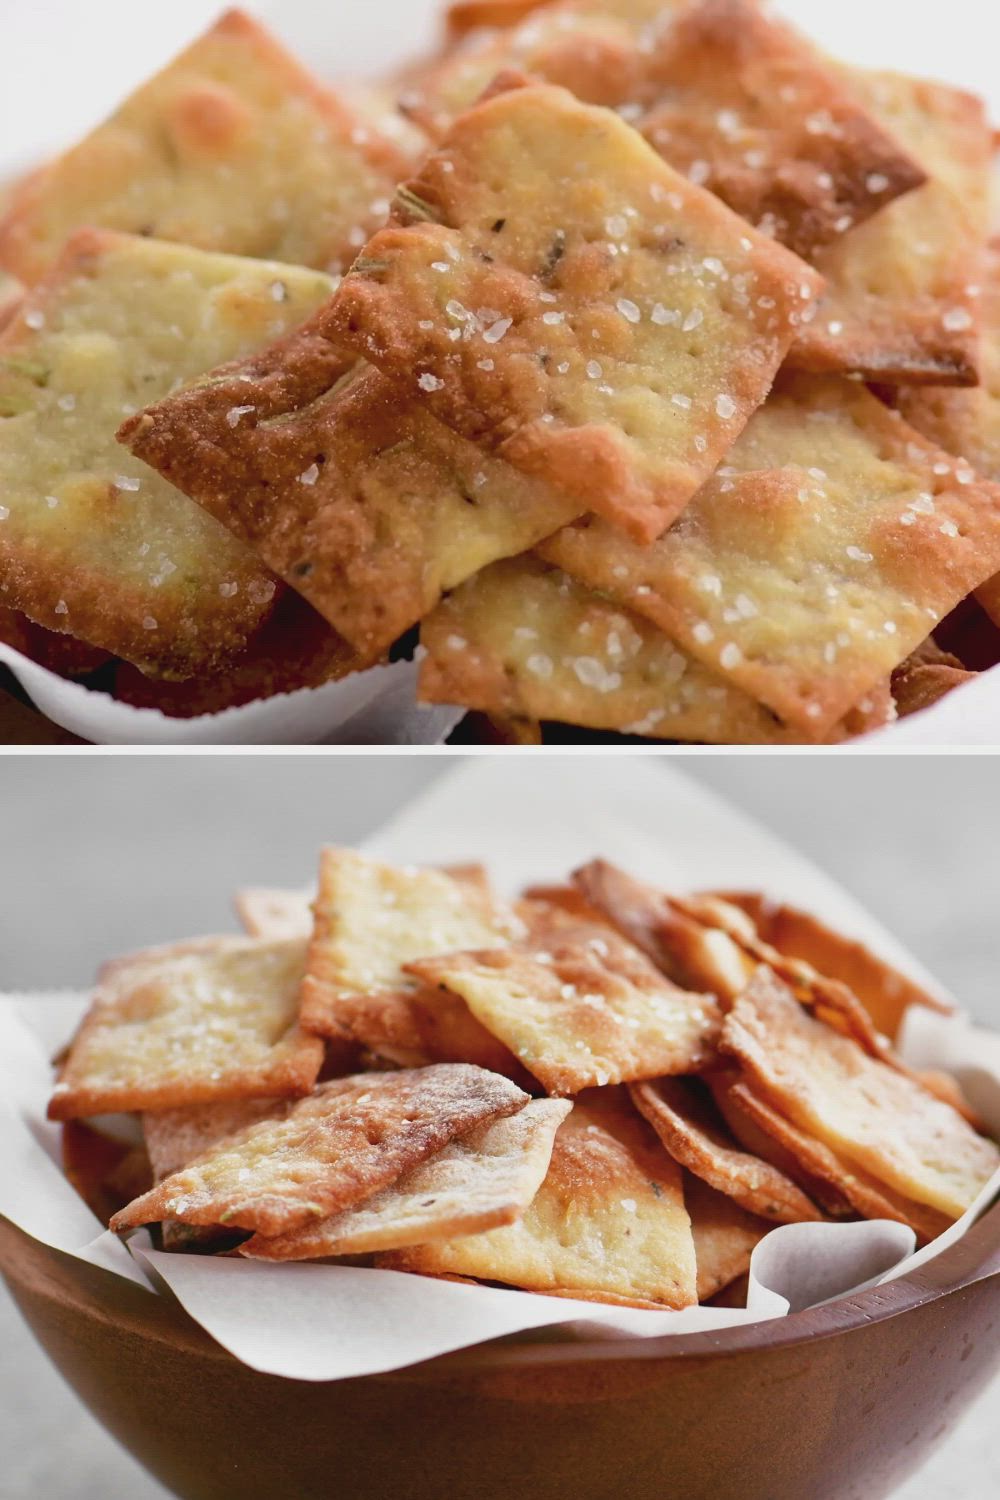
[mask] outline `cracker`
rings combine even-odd
[[[156,1184],[172,1175],[230,1136],[235,1135],[266,1119],[279,1120],[285,1118],[293,1102],[273,1099],[245,1099],[222,1103],[187,1106],[142,1114],[143,1134]]]
[[[523,942],[504,948],[423,958],[406,966],[426,984],[437,984],[462,998],[478,1021],[507,1046],[551,1094],[573,1094],[591,1086],[698,1070],[713,1057],[720,1012],[713,997],[680,989],[660,974],[643,955],[604,924],[593,924],[564,913],[562,920]]]
[[[689,655],[649,621],[616,605],[536,558],[522,557],[495,563],[451,593],[421,624],[421,642],[427,653],[421,662],[419,691],[422,701],[458,704],[523,720],[545,720],[669,741],[760,744],[800,743],[803,734],[782,724],[774,714]],[[831,738],[843,739],[849,725],[837,725]]]
[[[897,1036],[904,1014],[910,1005],[919,1005],[946,1014],[955,1008],[926,990],[860,942],[834,930],[807,911],[751,893],[722,893],[721,899],[746,911],[753,921],[760,939],[784,956],[804,962],[823,975],[847,985],[865,1007],[878,1031],[893,1039]]]
[[[79,1195],[102,1224],[106,1224],[111,1215],[150,1185],[150,1162],[143,1147],[116,1138],[82,1121],[67,1121],[61,1129],[61,1157],[64,1174]]]
[[[59,1119],[135,1110],[160,1110],[185,1105],[309,1093],[324,1055],[321,1043],[298,1027],[299,994],[307,946],[300,940],[272,944],[251,939],[221,939],[141,953],[104,966],[91,1008],[72,1044],[50,1102],[49,1118]]]
[[[546,4],[548,0],[452,0],[446,11],[446,26],[450,37],[462,37],[471,31],[483,28],[500,29],[516,25],[532,12]]]
[[[879,691],[888,675],[953,607],[1000,566],[1000,489],[977,480],[969,466],[934,447],[856,382],[801,374],[784,378],[729,454],[726,464],[691,503],[678,523],[653,547],[643,549],[604,522],[579,523],[539,546],[542,557],[656,624],[693,656],[809,735],[821,737],[868,694]]]
[[[531,1080],[508,1047],[477,1020],[461,997],[429,986],[395,992],[379,990],[372,993],[339,996],[332,1010],[325,1010],[319,1024],[328,1026],[327,1036],[333,1028],[328,1018],[333,1015],[338,1034],[361,1044],[377,1056],[398,1066],[413,1067],[435,1062],[469,1062],[510,1077],[523,1086],[531,1086]],[[309,1014],[312,1018],[312,992],[307,990]]]
[[[435,605],[442,593],[499,557],[526,550],[580,513],[582,504],[494,458],[435,421],[416,400],[406,400],[373,368],[348,373],[354,360],[324,338],[315,320],[283,342],[126,421],[120,435],[134,453],[195,500],[313,605],[355,648],[370,657],[383,652]]]
[[[108,654],[68,635],[49,630],[34,623],[19,611],[0,606],[0,641],[11,646],[49,670],[71,678],[87,676],[109,661]]]
[[[312,890],[288,890],[265,888],[245,888],[235,892],[234,903],[238,917],[247,933],[254,937],[273,940],[307,938],[311,935],[313,926],[312,901]]]
[[[237,10],[229,12],[80,143],[21,187],[0,227],[0,263],[30,284],[40,279],[73,231],[87,225],[179,241],[204,249],[336,270],[379,218],[407,159],[294,60],[262,26]]]
[[[14,315],[21,305],[24,294],[24,286],[15,278],[0,268],[0,331]]]
[[[228,358],[242,357],[301,321],[328,295],[329,278],[298,268],[215,255],[158,241],[85,229],[71,241],[58,265],[0,337],[0,488],[3,492],[0,563],[5,582],[5,601],[51,629],[67,631],[154,674],[180,678],[217,671],[242,650],[274,606],[277,583],[246,547],[115,443],[114,433],[124,413]]]
[[[222,674],[173,683],[150,679],[130,664],[120,664],[115,673],[114,697],[135,707],[155,709],[173,718],[190,718],[217,713],[253,702],[337,681],[368,664],[298,595],[288,592],[280,596],[273,613],[239,656],[234,658]]]
[[[926,168],[930,180],[816,256],[816,264],[828,283],[817,317],[802,331],[789,357],[799,367],[821,371],[841,371],[884,382],[975,385],[978,378],[978,313],[976,289],[981,280],[982,255],[989,230],[993,136],[981,99],[949,87],[900,75],[852,70],[848,81],[858,97]]]
[[[795,1158],[811,1179],[822,1182],[834,1198],[843,1198],[855,1213],[866,1218],[889,1218],[908,1224],[923,1241],[930,1241],[947,1228],[953,1219],[937,1210],[904,1197],[809,1134],[799,1129],[744,1082],[736,1080],[728,1089],[730,1107],[742,1112],[751,1122]]]
[[[631,1100],[656,1132],[668,1153],[691,1173],[741,1206],[746,1212],[781,1224],[817,1220],[822,1215],[794,1182],[769,1163],[738,1149],[704,1087],[692,1079],[666,1078],[630,1085]]]
[[[611,519],[639,540],[651,541],[673,520],[727,451],[767,389],[820,285],[812,270],[674,172],[618,117],[578,102],[567,91],[506,76],[493,94],[457,120],[440,148],[395,198],[390,225],[372,237],[322,317],[327,336],[357,350],[458,432]]]
[[[374,1197],[337,1216],[286,1235],[268,1239],[257,1236],[242,1247],[241,1254],[253,1259],[298,1260],[384,1251],[484,1232],[516,1221],[528,1207],[547,1174],[555,1133],[572,1106],[565,1101],[533,1100],[514,1115],[479,1126],[449,1144]]]
[[[644,53],[639,98],[655,96],[653,105],[637,126],[674,167],[713,192],[737,212],[807,259],[901,195],[925,183],[926,174],[860,103],[832,65],[794,29],[750,0],[700,0],[669,20]]]
[[[733,1198],[715,1190],[697,1176],[684,1172],[684,1201],[691,1219],[697,1270],[697,1294],[699,1302],[705,1302],[747,1272],[753,1251],[773,1225],[745,1211]]]
[[[932,1095],[913,1079],[865,1053],[857,1043],[810,1017],[775,975],[762,968],[723,1021],[722,1049],[736,1057],[765,1098],[796,1124],[900,1194],[957,1219],[1000,1164],[1000,1152],[993,1143],[978,1135],[952,1107]]]
[[[226,1138],[132,1204],[111,1221],[116,1231],[152,1222],[174,1220],[197,1225],[225,1225],[267,1235],[284,1234],[341,1211],[370,1197],[455,1138],[489,1119],[516,1112],[526,1101],[526,1095],[506,1080],[467,1065],[446,1065],[408,1072],[362,1074],[322,1085],[279,1118],[264,1120]]]
[[[684,1308],[696,1300],[696,1267],[689,1217],[684,1206],[680,1169],[667,1157],[645,1125],[624,1100],[603,1091],[577,1103],[556,1134],[549,1173],[530,1207],[516,1223],[487,1233],[388,1253],[378,1263],[390,1268],[433,1274],[455,1274],[505,1283],[535,1291],[587,1292]]]

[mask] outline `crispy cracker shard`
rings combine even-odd
[[[424,958],[407,965],[408,971],[459,996],[481,1024],[506,1045],[551,1094],[573,1094],[591,1086],[698,1070],[713,1058],[720,1012],[714,997],[680,989],[658,973],[651,963],[607,926],[567,916],[561,922],[548,926],[526,941],[502,948]]]
[[[990,226],[993,135],[981,100],[943,85],[897,75],[852,71],[848,82],[879,120],[895,133],[928,170],[929,180],[819,254],[815,263],[827,280],[827,292],[814,319],[802,332],[791,352],[791,363],[815,371],[843,371],[884,382],[975,385],[979,377],[977,290],[981,279],[981,261]]]
[[[484,1232],[516,1221],[530,1205],[548,1170],[556,1131],[572,1107],[566,1100],[532,1100],[515,1114],[476,1127],[400,1177],[398,1181],[354,1208],[289,1234],[271,1238],[256,1236],[241,1248],[241,1254],[254,1259],[297,1260],[383,1251]]]
[[[290,890],[254,887],[241,889],[234,895],[234,904],[238,916],[247,933],[258,938],[273,939],[310,938],[313,928],[312,893],[308,890]]]
[[[537,558],[521,557],[492,564],[449,595],[421,624],[421,644],[427,649],[420,668],[420,695],[423,701],[460,704],[495,715],[552,721],[657,739],[713,743],[776,744],[800,743],[805,736],[691,656],[648,620],[615,604]],[[830,738],[837,741],[885,722],[886,704],[879,699],[868,714],[853,713],[832,731]]]
[[[395,200],[391,224],[372,238],[322,316],[327,337],[355,349],[460,434],[602,513],[639,540],[651,541],[673,520],[724,455],[767,390],[821,284],[814,271],[671,169],[616,115],[579,103],[567,91],[512,78],[455,123],[445,142]]]
[[[348,1037],[390,1060],[412,1065],[431,1060],[471,1060],[505,1074],[517,1068],[509,1050],[479,1023],[459,998],[440,994],[418,982],[403,968],[409,960],[474,945],[500,945],[522,930],[512,910],[498,902],[476,871],[397,868],[344,849],[323,850],[314,926],[303,990],[302,1021],[307,1030],[336,1039]]]
[[[31,285],[47,270],[71,232],[88,225],[157,237],[211,250],[336,270],[384,213],[385,203],[407,157],[302,68],[255,20],[231,10],[196,42],[122,104],[115,114],[75,147],[21,186],[0,225],[0,263]]]
[[[656,1132],[668,1153],[691,1173],[733,1200],[748,1212],[772,1221],[787,1223],[820,1219],[821,1214],[794,1182],[776,1168],[753,1155],[740,1150],[703,1086],[693,1079],[665,1078],[629,1085],[632,1101]]]
[[[307,946],[300,940],[270,944],[252,939],[224,938],[154,950],[111,962],[102,970],[94,1000],[63,1065],[49,1108],[49,1118],[60,1119],[136,1110],[156,1110],[197,1103],[309,1093],[324,1055],[320,1040],[305,1034],[298,1025],[299,994]]]
[[[643,549],[603,522],[570,526],[538,548],[546,559],[657,624],[691,654],[807,734],[826,735],[853,705],[863,701],[965,595],[997,571],[1000,560],[1000,488],[978,480],[969,466],[936,448],[854,381],[802,375],[784,377],[727,457],[727,462],[691,503],[678,523],[652,547]]]
[[[240,653],[273,609],[278,585],[254,554],[168,484],[116,444],[113,435],[125,412],[230,358],[242,357],[311,314],[329,293],[329,278],[301,268],[215,255],[177,245],[102,231],[83,230],[70,241],[59,263],[0,337],[0,475],[4,520],[0,528],[0,568],[4,573],[5,601],[51,629],[62,630],[134,663],[150,674],[182,678],[218,669]]]
[[[1000,1150],[974,1130],[950,1105],[934,1097],[915,1080],[868,1054],[851,1038],[812,1018],[775,974],[761,968],[724,1021],[721,1044],[724,1051],[737,1059],[757,1090],[796,1125],[904,1197],[958,1219],[1000,1165]]]
[[[376,656],[417,622],[450,589],[498,557],[522,552],[581,513],[581,503],[493,457],[434,420],[416,399],[407,399],[378,372],[364,366],[324,337],[320,318],[267,350],[155,405],[124,423],[120,437],[135,454],[195,500],[304,597],[361,653]]]
[[[862,105],[831,64],[795,30],[750,0],[702,0],[666,20],[644,55],[638,95],[654,101],[637,126],[672,165],[722,198],[730,207],[806,258],[926,180],[926,175]]]
[[[680,1170],[618,1091],[601,1090],[576,1103],[556,1135],[548,1174],[529,1208],[516,1223],[488,1232],[391,1252],[379,1258],[379,1263],[392,1269],[469,1276],[538,1291],[555,1290],[651,1301],[669,1307],[685,1307],[696,1301],[696,1267],[690,1220],[684,1205]]]
[[[685,1206],[690,1216],[697,1268],[697,1295],[699,1302],[704,1302],[721,1291],[748,1270],[753,1250],[773,1224],[745,1211],[732,1197],[717,1191],[700,1178],[685,1171],[683,1179]]]
[[[274,1119],[265,1119],[223,1139],[114,1217],[111,1228],[121,1230],[147,1223],[172,1220],[198,1225],[223,1225],[271,1236],[282,1235],[333,1215],[369,1198],[457,1137],[490,1119],[515,1113],[528,1097],[507,1080],[468,1065],[440,1065],[422,1070],[363,1074],[325,1084]]]

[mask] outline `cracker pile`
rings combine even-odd
[[[924,707],[1000,659],[1000,434],[993,365],[1000,340],[1000,262],[990,238],[994,136],[980,100],[940,83],[840,66],[757,0],[454,0],[439,53],[366,90],[331,92],[251,20],[231,11],[75,148],[13,187],[0,226],[0,637],[136,705],[187,717],[346,676],[421,645],[420,698],[468,707],[486,736],[520,744],[607,734],[675,743],[836,744]]]
[[[396,868],[344,849],[323,850],[317,893],[251,890],[236,898],[247,936],[203,938],[114,960],[102,969],[91,1008],[62,1059],[48,1113],[65,1124],[65,1170],[95,1211],[122,1234],[147,1224],[165,1250],[276,1261],[336,1261],[638,1307],[679,1308],[717,1298],[740,1301],[754,1246],[777,1224],[868,1218],[902,1221],[927,1243],[960,1217],[1000,1163],[952,1077],[908,1071],[892,1049],[906,1007],[942,1004],[858,944],[800,911],[752,893],[669,895],[600,860],[577,871],[567,885],[531,889],[511,904],[497,898],[482,867]]]

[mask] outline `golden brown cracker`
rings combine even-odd
[[[49,670],[70,678],[84,677],[107,663],[110,659],[106,653],[70,636],[46,629],[36,624],[18,610],[0,606],[0,642],[11,646]]]
[[[272,610],[279,585],[253,553],[115,442],[115,431],[125,413],[227,358],[241,357],[299,322],[324,299],[331,283],[315,271],[209,254],[167,242],[82,230],[0,339],[0,560],[5,582],[4,602],[51,629],[67,632],[158,675],[179,678],[215,671],[239,653]]]
[[[143,1147],[114,1137],[83,1121],[73,1120],[63,1123],[61,1135],[61,1156],[63,1171],[70,1183],[104,1226],[113,1214],[138,1194],[147,1190],[151,1183],[150,1162]]]
[[[490,1121],[462,1135],[373,1197],[337,1216],[272,1239],[256,1236],[241,1248],[241,1254],[251,1259],[296,1260],[378,1252],[481,1233],[513,1222],[525,1212],[545,1178],[557,1129],[572,1106],[563,1100],[532,1100],[512,1116]]]
[[[694,1079],[664,1078],[628,1086],[633,1103],[654,1129],[668,1153],[688,1171],[740,1205],[746,1212],[774,1222],[789,1223],[820,1219],[821,1214],[794,1182],[768,1162],[738,1149],[705,1088]]]
[[[715,1190],[699,1177],[684,1172],[684,1199],[691,1221],[697,1268],[697,1293],[699,1302],[706,1302],[747,1272],[754,1248],[773,1226],[765,1220],[745,1211],[732,1197]]]
[[[452,0],[447,9],[445,18],[448,35],[453,38],[462,37],[470,31],[482,28],[499,29],[516,25],[532,12],[546,4],[548,0]]]
[[[73,231],[91,226],[179,241],[198,248],[336,270],[385,213],[385,203],[408,159],[299,65],[261,25],[240,11],[230,11],[162,71],[137,90],[95,131],[21,187],[0,226],[0,263],[31,285],[48,269]]]
[[[525,84],[518,76],[460,118],[417,176],[396,194],[390,226],[372,237],[321,320],[329,338],[355,349],[462,435],[605,515],[646,543],[661,533],[713,470],[763,397],[820,285],[810,269],[669,168],[619,117],[580,103],[559,87]]]
[[[945,85],[895,74],[851,71],[846,81],[877,120],[891,130],[927,171],[929,180],[818,254],[815,262],[828,284],[815,319],[802,329],[789,357],[796,366],[816,371],[838,371],[892,384],[975,385],[978,379],[979,290],[983,252],[989,230],[993,138],[982,100]]]
[[[294,1101],[264,1098],[180,1107],[161,1111],[145,1112],[142,1116],[143,1135],[156,1184],[172,1175],[230,1136],[235,1135],[266,1119],[279,1120],[286,1116]]]
[[[601,1091],[576,1104],[556,1135],[548,1174],[531,1205],[517,1223],[487,1233],[399,1251],[378,1258],[388,1268],[435,1274],[459,1274],[539,1291],[557,1290],[567,1295],[583,1292],[683,1308],[696,1301],[696,1267],[689,1217],[684,1206],[680,1169],[666,1156],[644,1123],[614,1091]]]
[[[435,421],[416,400],[406,400],[379,372],[361,367],[349,374],[353,359],[323,337],[320,318],[283,341],[126,421],[120,435],[133,452],[201,505],[299,593],[366,657],[378,656],[431,609],[443,593],[498,557],[526,550],[580,513],[583,505],[493,457]]]
[[[788,375],[753,418],[717,475],[700,492],[676,525],[652,547],[641,548],[605,522],[578,523],[539,546],[541,556],[653,622],[703,663],[807,733],[822,737],[855,705],[882,688],[889,673],[966,594],[994,572],[1000,562],[1000,489],[977,479],[968,465],[936,448],[855,381]]]
[[[509,1081],[467,1065],[442,1065],[421,1070],[362,1074],[322,1085],[276,1119],[266,1119],[228,1136],[115,1216],[111,1227],[118,1231],[150,1222],[174,1220],[197,1225],[223,1225],[269,1235],[288,1233],[367,1199],[453,1139],[489,1119],[516,1112],[528,1099]]]
[[[160,1110],[185,1105],[309,1093],[324,1055],[319,1040],[304,1033],[298,1024],[299,994],[307,946],[300,939],[277,944],[232,937],[142,953],[105,965],[89,1012],[73,1042],[50,1101],[49,1118],[62,1119],[133,1110]]]
[[[975,679],[978,674],[945,666],[911,664],[908,658],[893,674],[893,694],[899,716],[903,718],[930,708],[954,690]]]
[[[910,1077],[869,1056],[854,1040],[813,1019],[775,975],[761,968],[723,1023],[722,1048],[738,1060],[757,1088],[794,1123],[904,1197],[926,1204],[955,1219],[961,1215],[1000,1164],[998,1147],[975,1132],[951,1106],[933,1096]]]
[[[438,984],[462,998],[478,1021],[507,1046],[551,1094],[574,1094],[588,1087],[671,1073],[695,1071],[713,1058],[720,1011],[712,996],[682,990],[660,975],[643,955],[604,924],[593,925],[564,914],[563,920],[511,947],[419,959],[406,967],[427,985]]]
[[[807,259],[900,196],[926,182],[926,174],[860,103],[834,67],[795,29],[751,0],[699,0],[666,22],[643,55],[641,97],[655,101],[637,123],[645,136],[674,167],[713,192],[737,212]]]
[[[313,922],[311,891],[250,887],[235,892],[234,904],[238,917],[249,936],[265,939],[290,939],[311,937]]]

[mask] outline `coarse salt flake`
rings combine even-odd
[[[736,414],[737,408],[735,403],[732,398],[725,394],[721,394],[716,398],[715,407],[717,414],[721,419],[726,420],[733,418]]]
[[[307,487],[315,485],[319,476],[319,467],[315,462],[299,475],[299,482]]]
[[[444,381],[431,373],[425,372],[418,377],[418,386],[423,390],[427,392],[434,392],[444,388]]]

